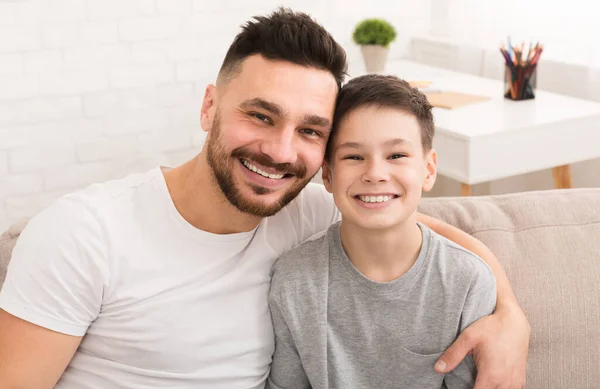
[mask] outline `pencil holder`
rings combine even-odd
[[[535,94],[537,73],[536,64],[522,65],[505,65],[505,98],[517,101],[522,100],[535,99]]]

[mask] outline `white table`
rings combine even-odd
[[[388,62],[385,73],[392,74],[409,81],[430,81],[442,90],[488,96],[492,99],[452,109],[434,108],[436,131],[434,139],[434,147],[438,153],[438,172],[462,183],[462,195],[471,195],[471,185],[549,168],[553,169],[555,188],[568,188],[572,186],[569,164],[600,157],[600,104],[544,91],[537,89],[535,100],[513,101],[504,98],[504,84],[500,81],[451,71],[402,60]],[[362,75],[361,70],[351,76]]]

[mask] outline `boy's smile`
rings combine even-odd
[[[332,192],[336,203],[343,217],[343,223],[366,229],[386,229],[400,226],[409,219],[413,220],[423,190],[428,190],[432,187],[435,175],[435,150],[425,152],[421,140],[421,130],[418,122],[414,116],[399,109],[366,105],[349,112],[340,122],[334,136],[331,155],[327,164],[324,168],[324,181],[328,190]]]
[[[366,193],[360,194],[353,196],[359,205],[368,209],[372,209],[383,208],[389,206],[392,202],[400,197],[398,194],[388,192],[386,193]]]

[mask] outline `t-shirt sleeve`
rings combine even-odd
[[[275,348],[270,372],[265,389],[307,389],[311,387],[303,367],[299,354],[297,350],[290,330],[282,312],[280,300],[278,297],[282,280],[278,279],[283,276],[275,271],[269,296],[269,304],[275,336]]]
[[[62,333],[75,336],[83,336],[100,311],[104,292],[108,285],[109,274],[106,237],[97,219],[83,203],[73,199],[61,198],[30,220],[18,239],[9,264],[5,283],[0,293],[0,308],[17,317],[45,328]]]
[[[494,312],[496,304],[496,282],[492,272],[483,262],[478,271],[474,277],[465,302],[461,318],[460,331],[464,331],[467,327],[479,319]],[[444,381],[448,389],[469,389],[474,387],[477,371],[472,355],[468,355],[454,370],[446,375]]]

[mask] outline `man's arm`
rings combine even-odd
[[[52,389],[64,371],[79,345],[82,338],[63,334],[46,329],[18,318],[0,309],[0,388],[7,389]]]
[[[86,207],[77,201],[61,199],[33,218],[21,234],[13,250],[5,282],[0,293],[0,388],[21,389],[41,389],[54,387],[76,351],[91,322],[97,317],[101,307],[103,294],[109,279],[106,250],[106,240],[99,223]]]
[[[495,276],[497,288],[497,302],[494,314],[481,318],[466,329],[453,344],[440,358],[435,367],[438,372],[446,373],[452,370],[465,358],[467,354],[472,352],[478,368],[478,374],[475,389],[520,389],[524,387],[530,334],[530,326],[513,292],[505,272],[495,255],[483,243],[461,230],[438,219],[418,213],[417,219],[435,232],[460,245],[479,256],[488,264]]]

